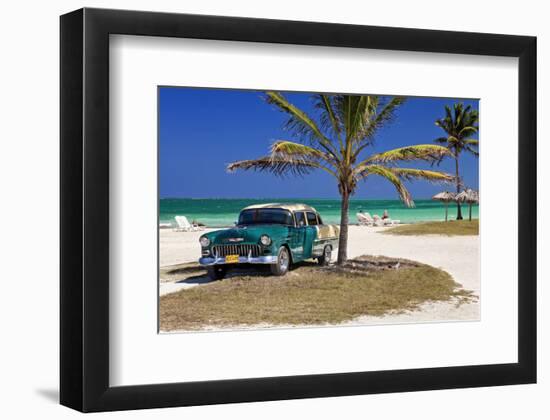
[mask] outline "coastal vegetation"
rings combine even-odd
[[[256,159],[233,162],[226,167],[230,172],[238,170],[252,170],[269,172],[279,176],[292,175],[302,176],[316,170],[326,171],[336,179],[341,200],[340,233],[338,251],[338,265],[344,264],[347,259],[347,251],[350,199],[355,193],[359,183],[373,176],[381,177],[392,183],[402,201],[408,206],[414,206],[413,199],[404,184],[405,181],[424,179],[437,182],[448,182],[454,180],[454,176],[438,171],[396,166],[401,162],[422,161],[433,163],[453,154],[449,147],[431,144],[412,145],[369,155],[368,151],[373,145],[379,130],[395,119],[397,109],[405,102],[405,98],[364,95],[336,95],[316,94],[311,97],[318,115],[314,118],[288,101],[285,96],[278,92],[266,92],[266,101],[285,114],[288,118],[285,127],[297,141],[285,140],[278,140],[273,143],[269,154]]]
[[[469,105],[465,107],[462,103],[454,104],[452,111],[449,106],[445,106],[445,117],[437,120],[434,124],[444,130],[446,136],[437,138],[435,142],[446,146],[450,151],[452,156],[455,161],[455,174],[456,194],[460,193],[461,188],[464,188],[460,175],[459,164],[459,159],[462,152],[472,153],[475,157],[479,155],[478,149],[479,141],[471,137],[478,132],[479,115],[477,110],[472,109]],[[463,220],[460,201],[456,201],[457,209],[457,220]]]
[[[476,300],[472,292],[465,290],[446,272],[428,265],[403,259],[364,256],[348,260],[344,265],[321,268],[309,263],[300,264],[283,278],[269,276],[268,272],[256,272],[252,269],[236,271],[223,281],[214,282],[168,294],[160,297],[160,327],[161,331],[190,330],[224,327],[240,327],[258,325],[322,325],[343,323],[365,315],[377,316],[414,310],[426,302],[453,302],[458,305]],[[192,281],[199,282],[206,277],[203,270],[193,271],[191,266],[185,265],[182,272]],[[173,276],[178,272],[176,267],[171,273],[169,269],[163,274]]]
[[[428,222],[409,224],[390,228],[384,231],[383,234],[404,235],[412,236],[421,235],[435,235],[456,236],[479,235],[479,220],[474,219],[470,221],[460,220],[445,222]]]

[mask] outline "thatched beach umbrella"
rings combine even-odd
[[[432,197],[433,200],[436,200],[441,201],[445,203],[445,220],[447,223],[448,219],[448,203],[452,201],[455,201],[455,193],[445,191],[437,194]]]
[[[472,219],[472,205],[476,203],[479,203],[479,194],[478,192],[471,189],[467,189],[463,191],[456,195],[455,199],[456,201],[464,203],[464,202],[469,204],[469,221],[473,220]]]

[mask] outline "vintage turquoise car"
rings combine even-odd
[[[340,230],[338,226],[324,224],[318,212],[312,207],[302,204],[279,204],[273,203],[248,206],[241,211],[235,227],[206,233],[200,237],[201,253],[199,263],[207,268],[209,277],[213,279],[223,279],[228,269],[239,264],[269,264],[272,274],[280,276],[286,274],[291,264],[315,257],[323,266],[330,262],[333,252],[337,247]]]

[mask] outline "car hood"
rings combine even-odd
[[[205,235],[211,240],[211,243],[222,244],[255,243],[259,242],[260,236],[265,234],[274,239],[278,238],[284,234],[285,238],[289,231],[289,227],[284,225],[256,225],[252,226],[235,227],[228,229],[211,232]]]

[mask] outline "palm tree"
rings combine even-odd
[[[469,152],[476,156],[479,156],[477,149],[479,143],[477,139],[473,139],[470,137],[478,132],[478,124],[479,118],[478,111],[472,109],[470,105],[465,107],[461,102],[453,105],[453,111],[449,106],[445,106],[446,117],[435,121],[436,126],[442,128],[448,136],[435,139],[436,143],[443,144],[451,151],[455,161],[455,170],[456,190],[457,194],[460,193],[462,182],[459,171],[459,158],[462,151]],[[462,220],[461,204],[457,200],[457,220]]]
[[[435,162],[450,154],[446,147],[428,144],[403,147],[374,155],[364,156],[366,149],[373,145],[376,132],[385,124],[393,120],[396,109],[404,102],[404,98],[398,97],[391,98],[376,96],[338,95],[315,94],[311,96],[318,115],[317,122],[303,111],[292,104],[279,92],[266,92],[266,100],[289,117],[285,126],[299,141],[278,140],[273,143],[269,155],[257,159],[240,161],[229,164],[227,168],[229,172],[240,170],[253,170],[270,172],[279,176],[290,174],[302,176],[316,170],[325,171],[336,178],[342,200],[338,257],[338,264],[343,264],[347,259],[347,246],[349,217],[348,213],[350,197],[355,193],[358,183],[372,176],[381,176],[393,184],[403,202],[411,207],[415,204],[402,181],[417,179],[426,179],[434,181],[449,181],[455,179],[450,175],[437,171],[395,167],[395,162],[418,160]]]

